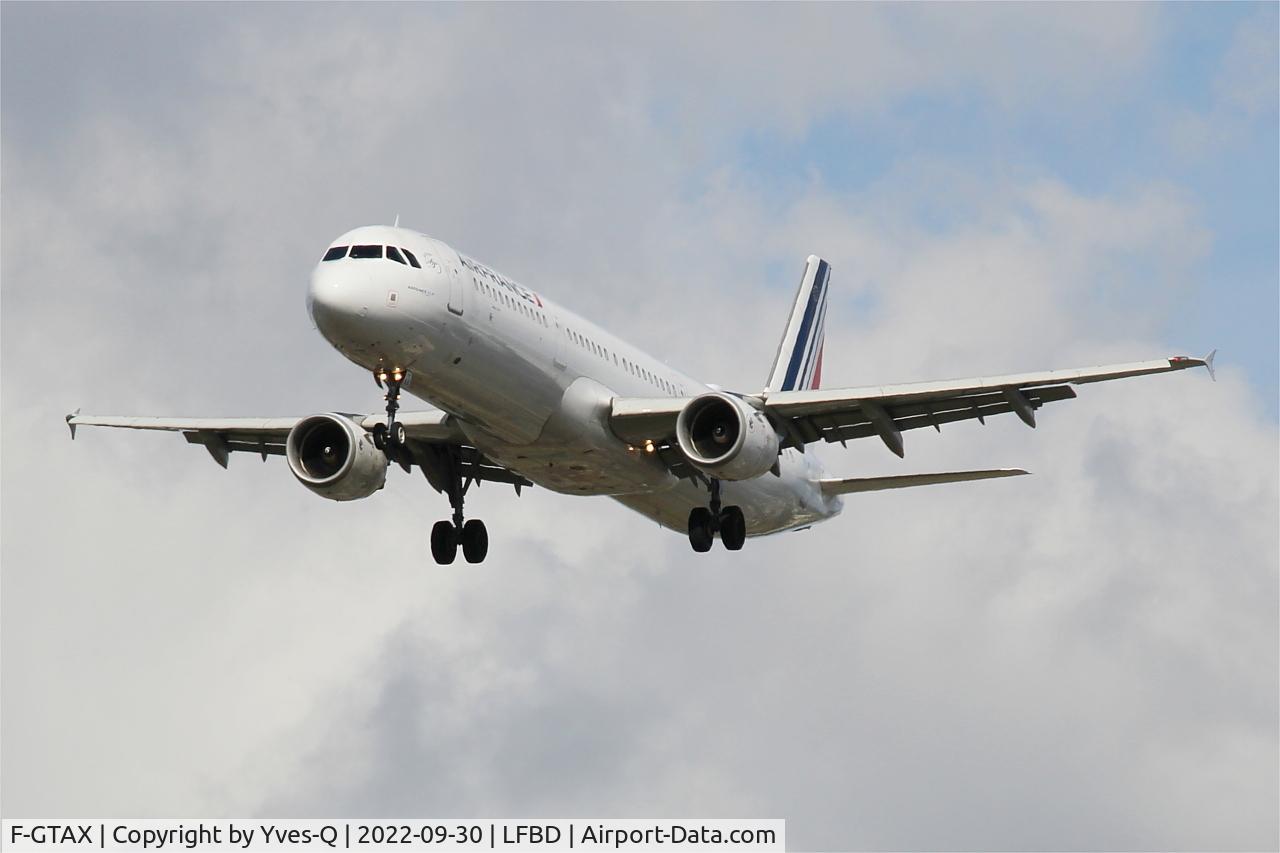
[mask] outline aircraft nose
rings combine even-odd
[[[326,338],[343,337],[352,324],[368,314],[368,290],[357,274],[322,263],[312,273],[307,296],[307,306],[311,317],[316,326]]]

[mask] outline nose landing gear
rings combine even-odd
[[[710,550],[714,537],[718,533],[722,542],[728,550],[740,550],[743,546],[746,536],[745,516],[739,506],[722,507],[720,497],[720,480],[711,479],[711,498],[709,507],[698,507],[691,510],[688,522],[688,535],[691,546],[695,552],[703,553]]]
[[[374,373],[375,381],[381,388],[385,382],[387,390],[385,397],[386,401],[387,423],[374,425],[372,434],[375,446],[384,451],[390,459],[395,460],[398,451],[406,445],[407,437],[404,425],[395,421],[395,415],[399,407],[398,399],[405,374],[400,368],[395,368],[389,372],[380,369]]]

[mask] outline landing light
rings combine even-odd
[[[655,448],[651,440],[646,440],[645,445],[645,452],[651,453],[655,451]]]

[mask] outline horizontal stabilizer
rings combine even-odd
[[[819,481],[823,492],[827,496],[859,492],[874,491],[921,486],[989,479],[1025,475],[1030,473],[1022,469],[1011,468],[892,476],[860,478],[825,479]]]

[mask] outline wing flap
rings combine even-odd
[[[939,428],[944,424],[973,419],[984,420],[989,416],[1015,412],[1014,406],[999,392],[960,397],[946,398],[936,401],[886,405],[885,410],[899,431],[930,427]],[[817,433],[811,440],[824,439],[829,442],[841,441],[872,436],[878,434],[875,424],[860,406],[841,412],[824,414],[800,419],[801,423],[811,423]],[[1077,393],[1066,385],[1045,387],[1023,393],[1030,409],[1034,410],[1049,402],[1074,398]]]

